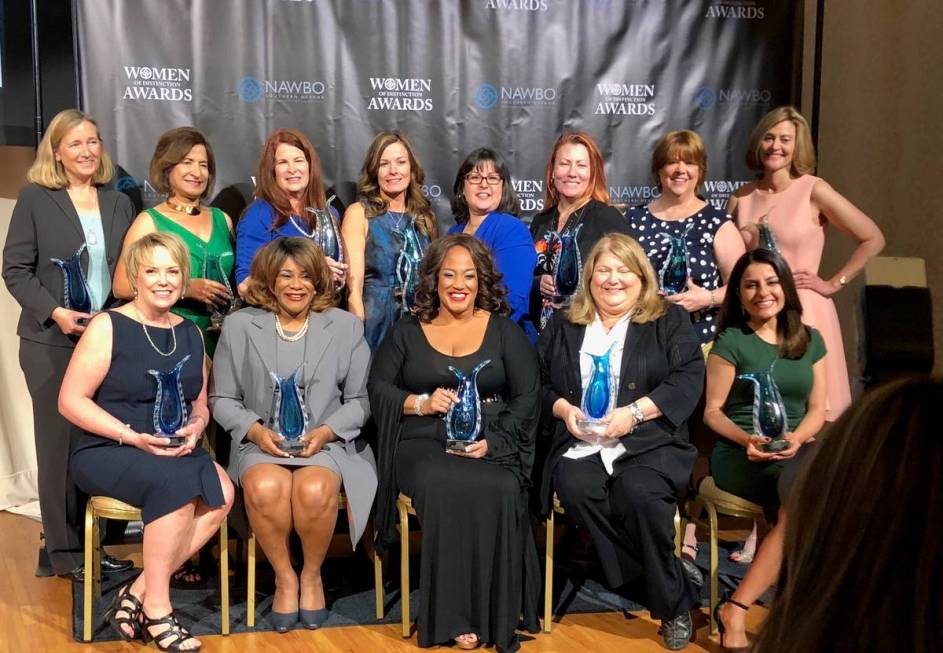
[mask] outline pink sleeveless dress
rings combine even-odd
[[[739,199],[736,209],[736,221],[749,251],[757,248],[757,229],[748,227],[755,224],[765,215],[781,252],[793,270],[804,270],[817,273],[824,249],[827,220],[811,203],[812,188],[820,178],[812,175],[803,175],[781,192],[769,193],[756,190]],[[834,421],[851,402],[850,387],[838,315],[833,301],[810,289],[800,289],[798,292],[803,310],[803,322],[814,327],[822,334],[827,350],[825,359],[827,387],[826,421]]]

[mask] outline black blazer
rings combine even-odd
[[[656,320],[642,324],[632,323],[628,330],[620,366],[620,376],[616,406],[625,406],[644,396],[648,396],[663,413],[662,417],[644,422],[633,433],[621,439],[627,453],[619,460],[640,455],[660,447],[673,446],[688,452],[694,449],[689,440],[687,420],[696,407],[704,387],[705,365],[698,339],[687,312],[679,306],[669,304],[667,312]],[[540,434],[549,450],[541,478],[541,505],[545,513],[550,505],[552,472],[558,461],[568,449],[579,441],[570,434],[561,420],[553,417],[552,406],[561,397],[577,407],[581,404],[582,390],[580,379],[579,353],[586,327],[569,322],[563,312],[558,312],[547,325],[538,342],[543,422]]]
[[[68,259],[86,242],[78,214],[65,189],[54,190],[31,183],[21,191],[14,209],[3,253],[2,276],[11,294],[22,308],[16,333],[23,339],[55,346],[73,347],[76,339],[65,336],[51,318],[52,311],[63,304],[64,285],[61,271],[49,258]],[[131,200],[125,194],[98,188],[98,199],[105,238],[107,264],[113,277],[125,235],[135,215]],[[87,272],[87,253],[82,256],[83,271]],[[103,309],[115,302],[110,294]]]

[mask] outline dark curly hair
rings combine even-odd
[[[433,241],[426,251],[419,269],[419,282],[415,292],[415,304],[414,313],[420,321],[428,323],[438,315],[440,304],[438,293],[438,276],[447,252],[453,247],[461,247],[467,250],[471,256],[475,266],[478,283],[478,290],[475,299],[475,308],[485,310],[495,314],[508,315],[509,307],[506,300],[507,290],[503,283],[503,276],[496,268],[493,257],[488,247],[475,237],[464,233],[456,233],[439,238]]]

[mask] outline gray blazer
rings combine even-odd
[[[371,447],[357,436],[370,415],[366,386],[370,355],[360,320],[343,310],[332,308],[320,313],[311,313],[308,332],[309,341],[302,379],[306,389],[306,403],[311,427],[323,424],[331,427],[338,439],[323,448],[340,470],[351,516],[351,539],[355,546],[366,526],[377,487],[376,465]],[[257,422],[268,424],[271,415],[274,383],[269,372],[274,370],[276,338],[274,314],[262,309],[249,307],[229,315],[224,322],[213,363],[209,392],[209,401],[213,417],[232,437],[233,445],[228,472],[238,484],[243,455],[259,449],[244,438],[251,425]]]
[[[23,309],[17,327],[17,334],[24,339],[54,346],[73,347],[77,339],[65,336],[51,318],[52,310],[63,305],[64,285],[61,270],[50,261],[51,257],[66,259],[72,256],[86,240],[78,214],[65,189],[55,190],[32,184],[21,190],[14,208],[3,254],[3,278],[11,294]],[[113,277],[125,235],[134,217],[134,210],[129,198],[121,192],[98,189],[98,198],[106,249],[106,257],[109,270]],[[88,256],[85,252],[82,263],[83,271],[87,273]],[[110,295],[102,308],[108,308],[115,301]]]

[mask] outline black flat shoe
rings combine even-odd
[[[725,642],[725,635],[726,627],[721,617],[720,609],[726,603],[732,604],[746,611],[750,610],[748,606],[730,598],[725,598],[716,605],[714,612],[714,618],[717,625],[720,636],[720,644],[723,649],[729,653],[747,653],[750,646],[736,647],[728,647]]]
[[[133,561],[126,559],[119,559],[107,554],[101,558],[101,568],[103,573],[118,573],[130,570],[133,566]]]
[[[662,621],[661,632],[665,647],[671,650],[680,650],[686,647],[695,637],[695,632],[692,615],[690,611],[686,611],[672,619]]]
[[[682,557],[680,561],[684,572],[689,581],[699,590],[704,585],[704,576],[700,570],[693,561],[686,557]]]

